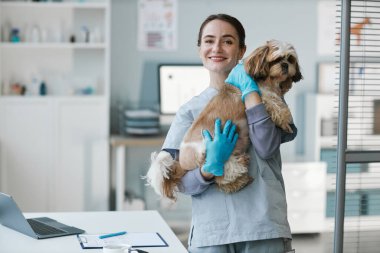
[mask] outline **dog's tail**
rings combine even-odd
[[[182,177],[185,173],[181,168],[178,161],[172,158],[171,154],[165,151],[160,151],[157,155],[156,151],[151,154],[151,165],[145,177],[147,181],[148,185],[152,186],[152,187],[158,195],[166,197],[173,200],[176,200],[176,196],[175,192],[178,191],[178,185]]]

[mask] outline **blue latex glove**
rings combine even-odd
[[[241,62],[233,68],[225,81],[225,82],[230,84],[240,89],[242,93],[242,99],[243,103],[245,100],[245,96],[248,94],[252,92],[257,92],[261,97],[261,93],[255,81],[245,72],[244,66]]]
[[[227,121],[222,132],[221,127],[221,120],[216,118],[215,123],[215,135],[213,140],[209,131],[207,130],[203,130],[203,136],[206,143],[206,160],[203,166],[203,170],[216,176],[222,176],[224,172],[224,164],[229,158],[231,154],[235,147],[238,137],[238,133],[235,133],[237,127],[229,120]]]

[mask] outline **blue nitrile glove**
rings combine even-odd
[[[221,120],[216,118],[215,123],[215,135],[213,141],[211,135],[208,130],[203,130],[202,135],[203,133],[204,140],[206,144],[206,160],[203,166],[203,170],[216,176],[222,176],[224,172],[224,164],[229,158],[231,154],[235,147],[238,137],[238,133],[235,133],[237,127],[229,120],[227,121],[222,132],[221,127]]]
[[[244,66],[241,62],[232,69],[227,78],[225,82],[230,84],[240,89],[242,93],[242,99],[243,103],[245,100],[245,96],[250,93],[253,92],[257,92],[261,97],[261,93],[255,81],[245,72]]]

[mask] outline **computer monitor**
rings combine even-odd
[[[159,92],[160,114],[163,115],[173,115],[177,112],[179,108],[193,97],[199,94],[209,86],[209,75],[208,70],[204,68],[202,64],[162,64],[158,66],[159,80]]]

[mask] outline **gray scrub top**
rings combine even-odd
[[[250,138],[253,145],[250,151],[250,163],[249,174],[254,177],[255,181],[238,192],[229,194],[219,191],[213,181],[207,181],[201,176],[199,168],[189,172],[183,177],[179,188],[181,192],[192,196],[192,223],[189,238],[189,246],[200,247],[233,243],[237,242],[278,238],[291,238],[291,233],[287,218],[287,207],[284,182],[281,172],[281,157],[279,147],[280,143],[293,140],[298,132],[293,124],[294,134],[286,134],[274,125],[262,104],[246,110],[250,131]],[[181,142],[187,130],[213,96],[217,95],[217,90],[210,87],[194,98],[180,108],[170,128],[162,149],[173,150],[178,150]]]

